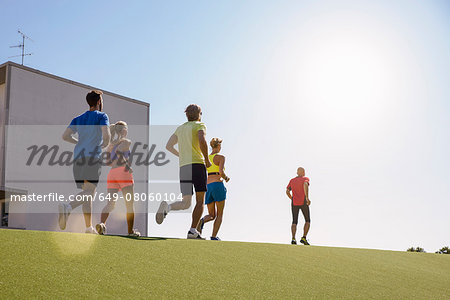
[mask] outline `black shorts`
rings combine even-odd
[[[298,224],[299,209],[300,211],[300,208],[302,212],[305,220],[305,222],[311,222],[310,217],[310,212],[309,207],[306,203],[306,200],[305,203],[303,205],[297,206],[292,204],[291,206],[292,210],[292,215],[293,219],[292,224]]]
[[[181,192],[183,196],[188,195],[193,195],[193,189],[194,187],[196,192],[207,192],[207,179],[206,166],[203,164],[191,164],[180,167],[180,186]]]
[[[77,188],[81,189],[85,180],[97,186],[101,172],[101,160],[96,158],[88,157],[80,158],[74,161],[73,168],[73,173],[74,179],[76,183]]]

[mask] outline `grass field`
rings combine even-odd
[[[203,298],[231,297],[238,298],[406,298],[442,299],[450,297],[450,255],[444,255],[358,249],[231,242],[197,241],[171,239],[143,238],[139,240],[116,236],[101,236],[81,234],[11,230],[0,230],[0,299],[22,298],[148,298],[152,297]]]

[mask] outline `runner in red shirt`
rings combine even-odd
[[[286,189],[286,194],[291,200],[291,205],[293,220],[291,228],[292,234],[292,239],[291,244],[297,244],[295,237],[296,233],[298,220],[299,210],[301,210],[305,219],[304,231],[303,236],[300,242],[305,245],[309,245],[306,237],[310,227],[310,215],[309,206],[311,202],[309,198],[309,178],[305,177],[305,172],[304,168],[300,167],[297,170],[297,177],[291,179]]]

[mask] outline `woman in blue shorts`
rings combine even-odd
[[[224,185],[223,180],[227,182],[231,179],[224,174],[225,166],[225,157],[219,154],[221,147],[222,140],[218,138],[213,138],[210,143],[212,150],[209,159],[212,165],[207,170],[208,174],[207,183],[207,190],[205,198],[205,203],[208,209],[208,214],[200,220],[197,229],[201,234],[204,224],[215,219],[211,239],[212,240],[221,240],[216,236],[222,223],[223,213],[227,191]]]

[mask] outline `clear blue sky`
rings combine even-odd
[[[285,243],[290,241],[290,214],[289,201],[284,194],[286,185],[298,166],[304,166],[311,180],[312,220],[310,239],[313,244],[403,250],[412,245],[420,245],[430,252],[450,243],[450,155],[450,54],[450,3],[442,1],[131,1],[125,5],[123,1],[22,1],[2,0],[0,4],[2,15],[0,22],[0,62],[19,52],[8,47],[19,42],[18,27],[35,40],[26,49],[34,55],[25,59],[27,66],[151,103],[151,124],[178,124],[184,122],[183,108],[190,103],[198,103],[203,108],[208,137],[218,136],[224,139],[223,150],[227,158],[227,170],[231,178],[225,217],[220,236],[227,240],[264,241]],[[188,215],[165,228],[172,235],[185,236]],[[150,223],[150,234],[163,230]]]

